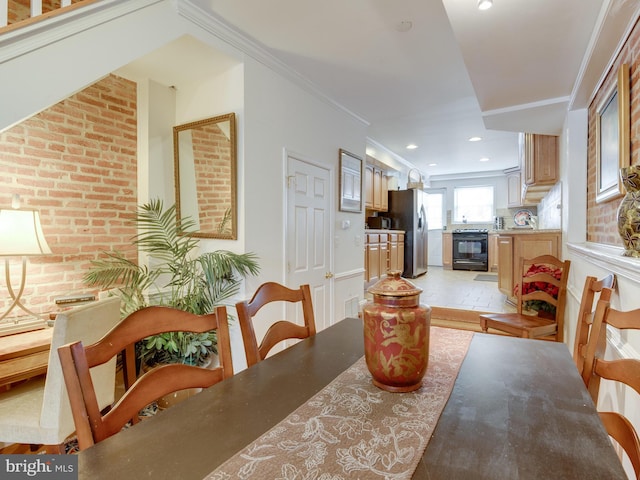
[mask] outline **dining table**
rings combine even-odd
[[[437,343],[454,329],[431,327],[430,353],[438,351],[439,359],[431,358],[423,386],[414,393],[388,393],[371,386],[364,361],[363,322],[357,318],[346,318],[186,400],[108,438],[78,454],[79,479],[158,479],[295,478],[404,478],[438,480],[473,479],[627,479],[624,470],[565,344],[485,333],[467,332],[466,344],[453,374],[449,373],[451,386],[448,390],[430,380],[446,368],[449,345]],[[310,437],[310,423],[303,418],[307,408],[319,409],[313,424],[317,434],[319,422],[337,416],[338,405],[327,405],[336,398],[361,415],[384,397],[397,417],[368,418],[356,428],[355,423],[339,422],[339,431],[323,430],[323,442],[310,443],[303,456],[296,452],[292,426],[302,424],[300,437]],[[397,464],[417,452],[408,474],[389,474],[379,468],[363,471],[361,463]],[[326,449],[342,435],[343,448],[336,448],[340,461],[329,460]],[[430,398],[441,398],[442,409],[420,416]],[[382,453],[359,457],[360,464],[353,464],[355,453],[366,451],[374,442]],[[288,465],[297,455],[308,470],[305,477]],[[405,431],[386,444],[384,432],[395,430],[404,421]],[[269,462],[276,444],[292,452]],[[423,417],[433,425],[421,437],[419,421]],[[340,389],[351,389],[351,395],[340,395]],[[399,450],[394,442],[406,442]],[[360,435],[366,433],[371,436],[365,441]]]

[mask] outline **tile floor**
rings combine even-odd
[[[421,302],[433,306],[500,313],[515,312],[515,307],[505,302],[505,295],[498,290],[497,281],[480,281],[474,280],[477,275],[498,275],[493,272],[483,272],[452,270],[446,270],[441,267],[429,266],[427,273],[415,279],[409,279],[413,283],[424,290],[421,295]]]

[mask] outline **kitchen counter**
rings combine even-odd
[[[501,235],[509,235],[532,234],[539,234],[558,233],[562,233],[561,229],[538,229],[516,228],[511,229],[497,230],[492,230],[488,233],[493,233]]]
[[[379,233],[377,234],[384,233],[405,233],[405,231],[403,230],[383,229],[365,229],[365,233],[369,233],[374,234]]]

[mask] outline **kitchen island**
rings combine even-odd
[[[516,300],[514,293],[514,287],[519,281],[520,258],[531,258],[541,255],[551,255],[560,258],[561,252],[561,230],[540,230],[516,228],[516,229],[501,230],[497,231],[498,278],[498,289],[507,296],[507,301],[515,304]]]

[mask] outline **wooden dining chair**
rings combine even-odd
[[[601,298],[597,304],[586,353],[582,375],[584,381],[595,404],[598,405],[598,401],[601,379],[609,380],[632,388],[640,395],[640,359],[632,358],[605,360],[607,338],[607,326],[622,330],[640,330],[640,309],[623,312],[612,308],[609,301]],[[599,412],[600,417],[608,433],[626,452],[633,467],[636,478],[640,478],[640,441],[637,432],[631,422],[623,415],[617,412]]]
[[[316,331],[314,314],[310,288],[308,284],[301,285],[298,289],[292,289],[275,282],[268,282],[261,285],[249,301],[237,302],[236,307],[248,366],[252,366],[265,358],[270,350],[279,343],[288,339],[302,339],[315,335]],[[253,318],[262,307],[270,303],[279,301],[290,302],[300,302],[302,307],[304,326],[285,320],[281,320],[274,323],[269,327],[260,344],[258,344],[253,323]]]
[[[85,347],[82,342],[74,342],[60,347],[58,351],[76,428],[79,448],[83,450],[116,433],[143,408],[164,395],[189,388],[206,388],[233,375],[233,371],[226,308],[222,306],[216,308],[214,314],[198,315],[167,307],[152,306],[141,309],[129,315],[99,340]],[[106,363],[129,345],[153,335],[169,332],[193,332],[202,333],[216,329],[219,366],[215,368],[179,364],[161,365],[150,369],[135,380],[131,386],[107,413],[102,413],[97,403],[89,368]]]
[[[566,296],[566,289],[570,267],[570,260],[562,261],[552,255],[544,255],[529,259],[521,258],[520,265],[520,281],[517,294],[517,313],[489,313],[480,315],[480,324],[482,331],[487,332],[489,328],[495,329],[525,338],[546,338],[563,342],[564,319]],[[543,301],[555,307],[555,314],[548,317],[540,312],[536,315],[525,314],[525,302],[538,300]],[[559,279],[546,271],[534,273],[529,273],[529,269],[533,266],[542,266],[560,270],[561,274]],[[544,290],[538,289],[550,285],[557,289],[557,295],[555,296]]]
[[[616,280],[615,275],[610,274],[599,280],[593,276],[586,277],[579,308],[576,325],[576,332],[575,336],[573,358],[579,373],[582,374],[582,372],[590,330],[593,320],[596,295],[600,294],[598,298],[609,302],[612,290],[615,288]]]

